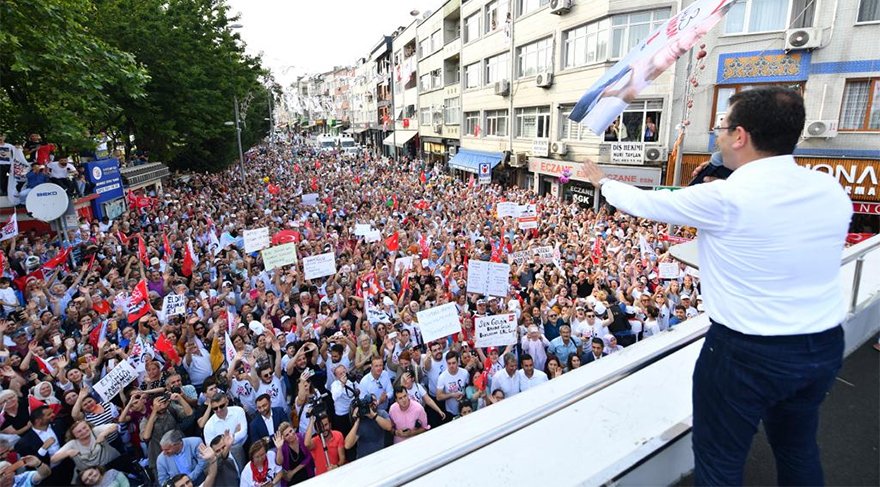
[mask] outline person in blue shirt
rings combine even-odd
[[[23,204],[29,191],[40,184],[49,182],[49,178],[44,166],[40,164],[33,164],[31,167],[31,171],[27,173],[25,187],[20,192],[20,200]]]
[[[549,354],[553,354],[559,359],[561,363],[568,363],[569,356],[581,354],[581,344],[579,338],[571,336],[571,329],[569,324],[562,324],[559,328],[559,336],[550,341],[550,345],[547,350]]]

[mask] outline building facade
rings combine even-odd
[[[693,166],[705,160],[715,147],[714,127],[719,125],[727,109],[729,97],[738,92],[759,86],[777,85],[793,88],[801,92],[805,98],[807,121],[802,138],[795,152],[799,164],[812,169],[829,173],[838,179],[852,199],[857,216],[854,220],[854,230],[880,231],[880,93],[880,3],[876,0],[842,0],[817,2],[805,0],[744,0],[734,6],[704,40],[706,47],[705,68],[697,72],[698,86],[688,85],[686,69],[679,69],[673,99],[678,100],[672,111],[676,125],[680,122],[684,103],[691,99],[695,108],[690,115],[687,133],[683,145],[681,179],[685,184]],[[674,184],[675,161],[670,161],[666,181]]]
[[[417,39],[417,21],[413,20],[408,27],[399,27],[392,36],[392,53],[393,70],[392,75],[394,112],[394,131],[384,142],[386,146],[396,147],[396,152],[399,156],[416,157],[419,149],[418,128],[416,119],[418,107],[418,100]]]

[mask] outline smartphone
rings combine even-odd
[[[394,331],[396,332],[392,332],[387,335],[389,337],[387,338],[393,339],[397,338],[398,334],[398,332]]]

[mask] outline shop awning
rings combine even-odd
[[[399,130],[395,133],[392,133],[386,137],[383,141],[383,145],[395,145],[398,147],[402,147],[416,135],[419,132],[415,130]]]
[[[353,135],[354,134],[360,134],[370,129],[366,128],[356,128],[352,130]]]
[[[449,161],[449,167],[473,173],[478,173],[479,164],[488,162],[493,169],[500,163],[504,156],[502,152],[490,152],[465,149],[459,149],[456,155]]]

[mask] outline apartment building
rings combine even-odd
[[[460,144],[461,124],[461,115],[460,54],[461,50],[460,29],[461,0],[448,0],[438,7],[436,11],[426,13],[417,25],[418,87],[418,126],[422,157],[431,162],[446,162],[457,153]]]
[[[688,129],[683,145],[681,180],[686,183],[692,167],[705,160],[715,147],[715,135],[712,129],[721,124],[730,95],[757,86],[780,85],[798,89],[806,100],[807,124],[795,154],[800,165],[834,175],[852,198],[856,214],[854,230],[880,231],[880,99],[880,0],[743,0],[734,6],[716,28],[703,39],[706,45],[705,68],[697,72],[698,86],[687,85],[685,68],[678,71],[672,113],[675,125],[680,123],[683,103],[692,100],[695,108],[690,115]],[[675,161],[670,161],[666,179],[669,184],[674,183]],[[680,66],[684,66],[687,60],[679,60]]]
[[[515,183],[533,189],[542,195],[548,193],[590,204],[593,188],[578,174],[579,163],[588,157],[598,160],[609,174],[645,186],[660,185],[662,154],[670,143],[671,131],[669,117],[674,70],[663,74],[628,107],[617,123],[625,128],[597,136],[567,118],[576,101],[605,71],[678,10],[677,2],[661,1],[609,0],[592,2],[560,0],[469,0],[462,3],[462,149],[476,155],[451,162],[452,168],[471,171],[475,161],[506,162],[493,171],[493,179]],[[567,167],[573,174],[570,184],[560,185],[557,179]]]
[[[358,59],[354,67],[354,74],[350,94],[350,102],[352,109],[352,118],[351,133],[361,144],[366,144],[370,130],[378,130],[376,97],[374,81],[377,75],[376,65],[365,57]]]
[[[418,128],[416,118],[418,102],[417,37],[417,25],[418,21],[414,20],[408,27],[399,27],[392,35],[392,57],[393,69],[392,73],[394,126],[393,131],[383,142],[386,147],[397,147],[393,152],[399,156],[415,157],[419,151]]]

